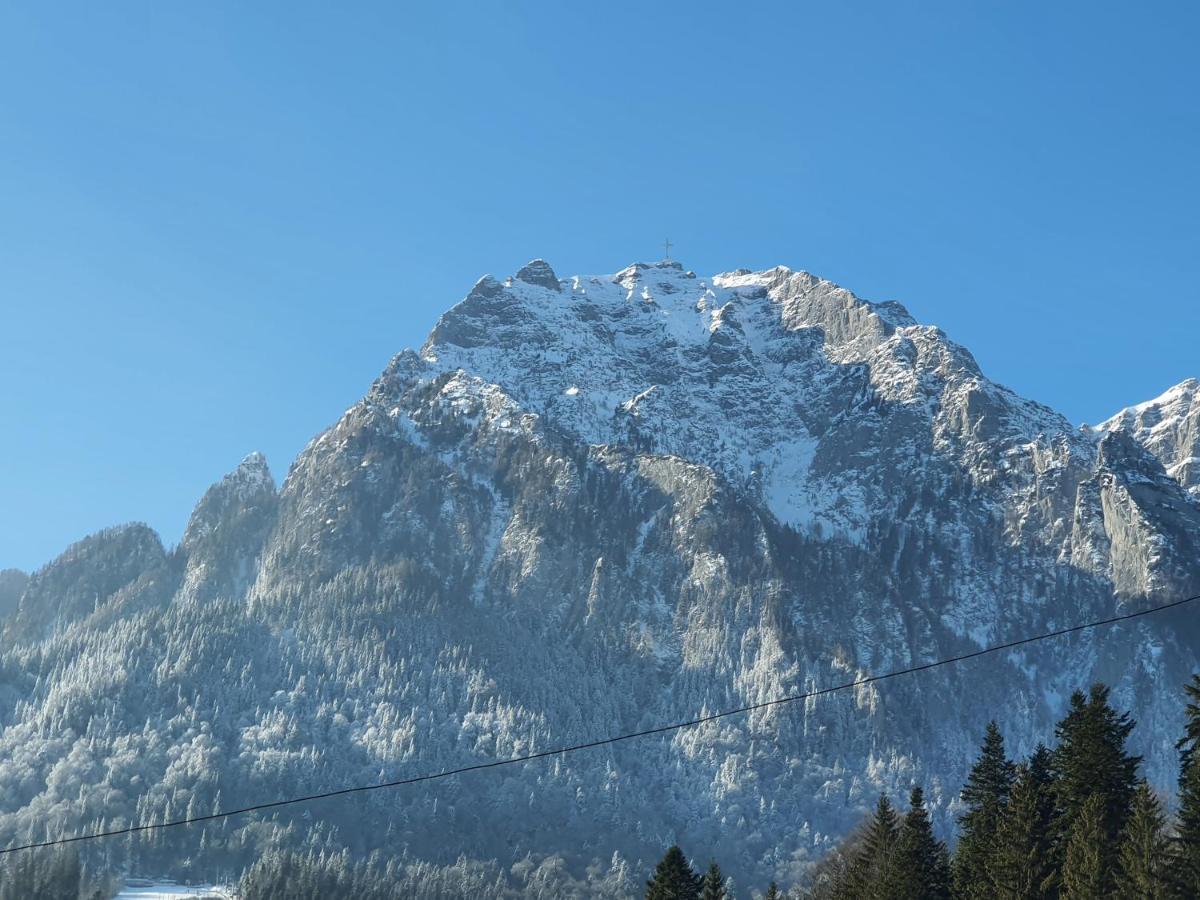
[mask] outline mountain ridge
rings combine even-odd
[[[5,633],[3,656],[17,699],[0,704],[0,746],[29,770],[0,766],[0,783],[19,803],[0,811],[0,835],[104,813],[91,781],[121,794],[120,816],[164,815],[182,803],[209,805],[232,791],[257,798],[503,757],[753,703],[1199,592],[1200,504],[1186,483],[1192,405],[1158,397],[1171,440],[1144,409],[1086,429],[986,378],[969,351],[893,302],[873,304],[830,282],[782,267],[701,278],[677,263],[635,264],[613,275],[558,278],[542,259],[502,281],[486,275],[438,321],[421,350],[398,353],[364,397],[302,450],[277,491],[264,459],[252,455],[200,500],[179,546],[166,550],[139,531],[109,535],[38,570]],[[938,827],[950,830],[958,787],[986,718],[1000,718],[1017,753],[1049,736],[1069,692],[1101,678],[1142,722],[1141,735],[1176,734],[1179,686],[1197,665],[1195,620],[1178,616],[1107,635],[1088,635],[797,708],[771,709],[591,758],[515,767],[482,805],[464,784],[331,815],[342,841],[364,849],[386,845],[443,866],[456,856],[436,834],[455,833],[481,862],[558,858],[575,879],[603,879],[686,835],[693,846],[720,846],[734,876],[789,880],[885,791],[923,783]],[[30,787],[91,746],[103,748],[94,776]],[[1163,785],[1174,776],[1172,743],[1142,737],[1149,775]],[[505,806],[529,810],[520,832],[503,839]],[[120,540],[145,542],[144,566],[126,566]],[[131,782],[123,755],[131,747],[150,760]],[[100,673],[115,658],[131,671]]]

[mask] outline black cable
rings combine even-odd
[[[716,713],[690,720],[550,750],[382,783],[357,786],[248,806],[237,809],[154,824],[144,824],[0,849],[0,855],[34,849],[200,823],[290,805],[352,794],[403,786],[594,748],[643,737],[684,729],[719,719],[773,706],[805,700],[864,685],[919,672],[1048,639],[1130,620],[1179,607],[1200,599],[1200,594],[1151,608],[1061,629],[977,650],[972,652],[801,694],[787,696]]]

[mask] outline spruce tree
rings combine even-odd
[[[1135,724],[1127,713],[1119,713],[1108,702],[1109,688],[1097,682],[1086,696],[1078,691],[1072,696],[1069,711],[1055,729],[1059,742],[1052,756],[1056,801],[1055,854],[1065,868],[1066,848],[1085,803],[1096,802],[1100,804],[1100,830],[1098,851],[1105,867],[1105,882],[1110,881],[1120,835],[1128,821],[1141,758],[1127,753],[1124,745]]]
[[[896,840],[888,896],[900,900],[950,900],[950,878],[949,859],[946,846],[934,836],[920,787],[914,787],[911,792],[910,809],[902,823]]]
[[[647,883],[646,900],[699,900],[700,879],[693,871],[679,846],[675,845],[668,849],[656,868],[654,875]]]
[[[727,895],[724,883],[724,877],[717,862],[713,860],[702,880],[699,896],[701,900],[724,900]]]
[[[1111,888],[1111,866],[1106,857],[1106,797],[1100,793],[1094,793],[1085,800],[1072,822],[1067,840],[1061,878],[1061,900],[1097,900],[1108,896]]]
[[[895,809],[886,795],[881,795],[877,804],[875,813],[863,835],[862,841],[851,864],[844,884],[840,886],[839,896],[859,900],[884,900],[891,897],[894,851],[899,832],[899,822]]]
[[[995,721],[988,723],[979,757],[969,774],[960,796],[967,810],[959,817],[960,833],[954,863],[954,879],[957,895],[965,900],[981,900],[990,896],[986,877],[989,855],[994,844],[994,836],[1008,801],[1014,778],[1015,767],[1005,754],[1003,737]]]
[[[809,900],[845,900],[852,897],[852,880],[865,836],[873,818],[867,818],[862,821],[817,863],[808,871],[802,895]]]
[[[1185,735],[1177,744],[1180,751],[1180,766],[1175,860],[1176,880],[1182,896],[1200,897],[1200,675],[1193,675],[1191,682],[1184,687],[1187,700],[1185,711]]]
[[[1050,769],[1050,751],[1043,745],[1039,745],[1026,764],[1019,767],[1007,806],[993,837],[993,844],[989,851],[984,893],[1001,900],[1046,900],[1054,896],[1056,875],[1051,854],[1051,831],[1054,813],[1054,800]]]
[[[1139,785],[1134,797],[1132,814],[1122,836],[1117,869],[1115,899],[1120,900],[1169,900],[1173,895],[1170,873],[1170,845],[1166,833],[1166,819],[1160,802],[1147,782],[1143,780]]]
[[[764,896],[764,900],[783,900],[782,896],[775,882],[773,880],[769,885],[767,890]]]

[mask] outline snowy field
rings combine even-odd
[[[170,882],[140,882],[125,886],[116,896],[116,900],[177,900],[177,898],[214,898],[214,900],[227,900],[234,897],[233,890],[227,887],[196,885],[182,885]]]

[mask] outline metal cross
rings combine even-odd
[[[673,245],[668,238],[667,240],[664,241],[665,255],[664,260],[670,260],[670,250]]]

